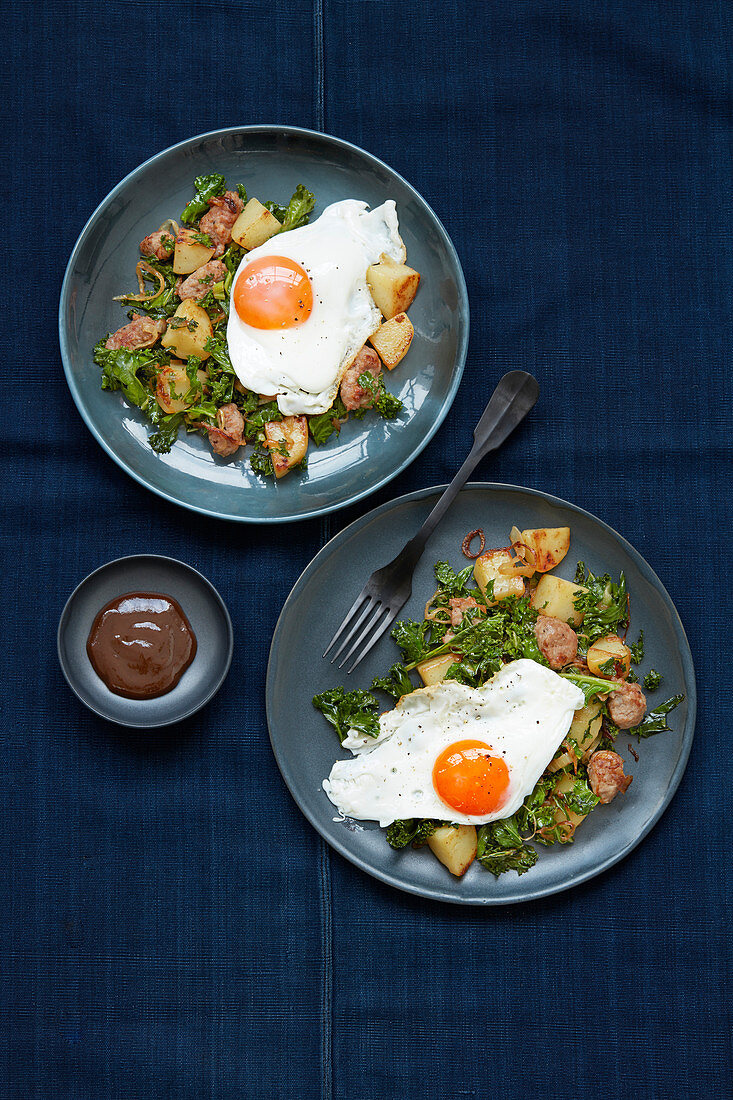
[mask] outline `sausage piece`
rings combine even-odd
[[[134,313],[132,321],[109,336],[105,344],[106,349],[115,350],[123,349],[134,350],[153,346],[166,329],[166,321],[158,320]]]
[[[600,750],[591,755],[588,765],[588,777],[591,788],[602,804],[606,804],[612,801],[616,794],[625,792],[631,783],[633,776],[624,776],[624,760],[616,753],[609,750]]]
[[[352,363],[347,369],[342,379],[340,392],[343,403],[348,410],[354,410],[371,408],[375,400],[374,396],[368,389],[364,389],[358,382],[359,377],[366,372],[370,373],[376,382],[382,373],[381,363],[376,352],[372,348],[363,347],[358,353]]]
[[[221,256],[231,240],[231,230],[238,216],[244,207],[238,192],[226,191],[224,195],[208,199],[210,209],[201,219],[198,231],[209,236],[215,248],[214,258]]]
[[[204,298],[214,285],[225,277],[227,269],[220,260],[210,260],[184,279],[180,278],[176,284],[176,292],[181,300],[190,299],[198,301]]]
[[[607,706],[611,719],[619,729],[628,729],[639,724],[645,715],[647,704],[645,696],[638,684],[620,683],[608,697]]]
[[[218,409],[216,416],[216,426],[207,427],[209,441],[213,451],[222,457],[228,457],[236,452],[239,447],[243,443],[244,429],[244,419],[241,412],[233,402]]]
[[[576,632],[566,623],[561,620],[540,614],[535,624],[534,631],[540,651],[553,669],[560,669],[575,659],[578,647],[578,638]]]
[[[160,261],[168,260],[174,251],[175,243],[173,235],[169,232],[162,230],[158,230],[145,237],[140,243],[140,251],[143,256],[154,258]]]
[[[478,606],[477,601],[472,597],[456,597],[448,599],[451,616],[451,626],[460,626],[465,612],[470,608],[474,608]]]

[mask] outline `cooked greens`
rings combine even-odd
[[[483,591],[473,583],[473,565],[456,571],[448,561],[438,561],[434,568],[437,589],[427,606],[424,620],[399,620],[390,632],[403,657],[385,675],[373,678],[371,688],[398,700],[416,690],[409,672],[424,669],[423,662],[448,654],[455,658],[441,677],[476,687],[486,684],[505,663],[525,657],[548,667],[534,631],[538,613],[530,602],[530,595],[508,595],[494,604],[493,582],[485,583]],[[547,770],[518,811],[510,817],[478,826],[476,860],[496,876],[512,870],[524,875],[538,860],[536,845],[571,844],[578,824],[601,803],[589,783],[588,764],[592,751],[611,748],[620,731],[610,716],[608,699],[622,684],[615,660],[599,665],[601,675],[592,674],[582,659],[563,668],[559,673],[582,690],[587,710],[583,715],[581,732],[567,735]],[[574,597],[575,609],[583,614],[582,626],[578,626],[579,652],[583,657],[594,640],[628,627],[630,606],[624,574],[614,581],[609,574],[595,575],[580,561],[575,581],[588,589]],[[350,730],[373,737],[379,734],[378,702],[372,693],[335,688],[315,696],[313,701],[343,740]],[[393,848],[421,847],[445,821],[414,818],[393,821],[386,829],[386,839]],[[677,694],[648,713],[629,733],[643,738],[669,730],[667,715],[684,699]],[[656,690],[662,678],[653,668],[643,677],[646,690]],[[643,631],[636,644],[628,646],[635,662],[644,659]],[[639,678],[630,670],[625,682],[635,682]]]

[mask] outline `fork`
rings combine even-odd
[[[509,372],[502,377],[474,431],[474,442],[469,454],[451,482],[444,491],[419,530],[391,562],[373,572],[352,605],[323,655],[324,659],[341,638],[340,644],[330,660],[333,664],[346,649],[338,667],[342,668],[353,656],[353,662],[346,674],[351,673],[381,638],[411,595],[413,573],[428,540],[477,465],[486,454],[499,448],[533,408],[539,396],[539,385],[530,373],[518,370]]]

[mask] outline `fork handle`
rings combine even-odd
[[[499,448],[535,405],[539,395],[539,387],[535,378],[529,373],[519,370],[506,373],[499,382],[487,406],[474,431],[474,442],[470,452],[451,482],[440,497],[417,533],[406,545],[396,560],[400,565],[409,564],[414,568],[421,556],[428,540],[478,464],[488,453]]]

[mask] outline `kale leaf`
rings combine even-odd
[[[646,691],[654,691],[658,689],[663,681],[663,676],[653,668],[644,676],[643,685]]]
[[[208,210],[208,200],[224,193],[226,186],[225,178],[221,174],[216,173],[208,175],[201,175],[194,179],[195,196],[186,206],[181,215],[181,221],[186,224],[191,224]]]
[[[438,823],[430,819],[404,819],[394,821],[387,827],[386,838],[391,847],[398,850],[403,848],[410,844],[416,848],[423,846],[436,829]]]
[[[159,362],[160,354],[149,349],[130,350],[123,348],[112,350],[105,347],[105,340],[101,340],[94,348],[93,358],[95,363],[103,369],[103,375],[101,385],[102,389],[117,390],[122,389],[128,402],[137,406],[145,411],[152,406],[154,400],[152,393],[138,378],[138,373],[143,369],[150,369]]]
[[[398,662],[392,665],[387,675],[383,677],[374,677],[371,686],[373,690],[379,689],[397,699],[412,693],[416,689],[403,665]]]
[[[676,708],[684,698],[684,694],[677,694],[658,706],[652,711],[646,714],[641,723],[629,729],[627,733],[644,738],[662,732],[671,732],[666,720],[666,715]]]
[[[586,703],[590,702],[595,695],[608,695],[616,689],[617,685],[614,681],[611,681],[579,672],[562,672],[558,674],[570,680],[583,691]]]
[[[250,456],[250,465],[253,471],[258,474],[266,477],[274,475],[274,470],[270,453],[266,448],[256,448]]]
[[[365,371],[358,378],[358,385],[364,390],[372,394],[374,399],[373,406],[385,419],[394,419],[404,407],[401,401],[385,389],[384,377],[381,373],[376,380],[370,371]]]
[[[468,566],[457,574],[448,562],[438,561],[434,567],[435,576],[439,586],[439,603],[446,599],[468,595],[468,584],[473,572],[473,565]]]
[[[588,590],[576,594],[573,601],[576,611],[584,613],[583,624],[580,632],[589,646],[597,638],[618,632],[618,628],[628,623],[629,607],[625,576],[622,571],[616,584],[607,573],[598,577],[585,568],[584,563],[579,562],[575,577],[576,583],[584,585]]]
[[[561,796],[568,810],[585,815],[599,803],[600,799],[594,794],[585,778],[580,775],[576,775],[572,789]]]
[[[339,740],[343,741],[351,729],[370,737],[377,737],[379,733],[379,702],[372,693],[359,689],[347,692],[343,687],[337,687],[313,696],[313,704],[336,730]]]
[[[636,664],[640,663],[643,659],[644,655],[644,632],[642,628],[640,631],[639,637],[636,643],[629,644],[629,648],[631,652],[631,660]]]
[[[313,193],[306,189],[304,185],[299,184],[291,198],[282,219],[282,232],[291,230],[307,224],[315,205],[315,197]]]
[[[331,408],[324,413],[310,416],[308,422],[309,429],[316,446],[322,446],[334,432],[340,432],[341,422],[348,418],[348,412],[340,397],[337,397]]]
[[[529,870],[537,861],[537,853],[533,848],[525,844],[520,834],[514,817],[481,826],[478,831],[477,859],[482,866],[497,876],[514,869],[520,875]]]
[[[404,662],[413,668],[427,653],[426,637],[431,629],[428,621],[417,622],[410,620],[399,620],[391,630],[391,636],[402,650]]]
[[[148,443],[157,454],[164,454],[169,452],[177,437],[180,426],[183,420],[183,413],[165,414],[157,423],[157,431],[149,436]]]

